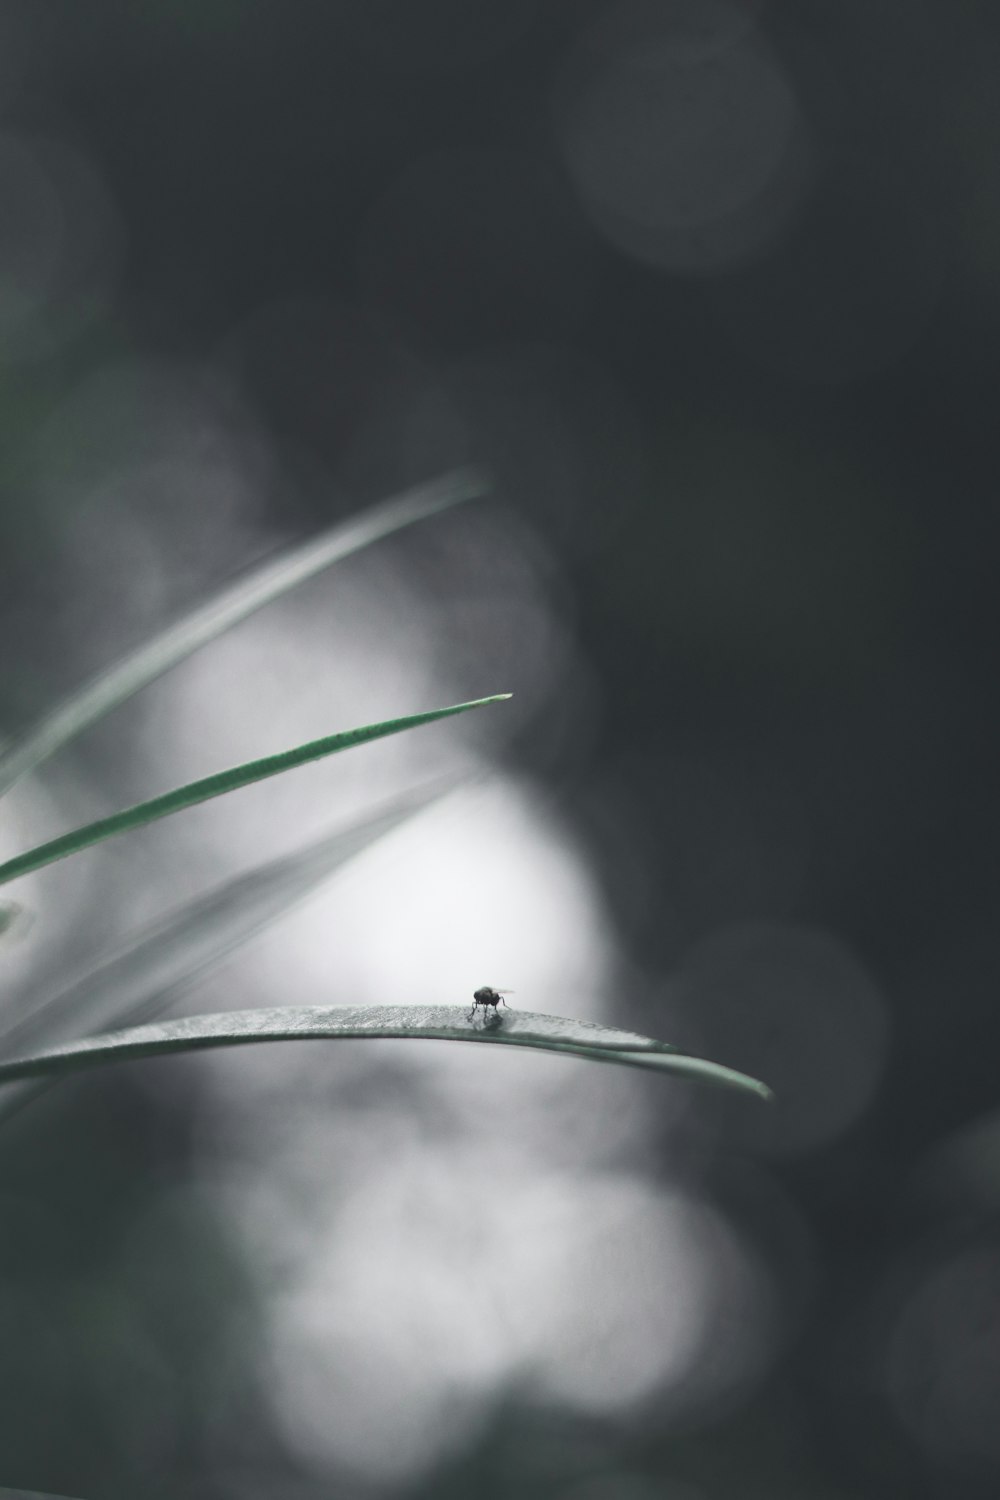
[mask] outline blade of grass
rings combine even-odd
[[[519,1011],[487,1025],[468,1020],[464,1006],[365,1006],[341,1007],[277,1008],[182,1018],[85,1039],[31,1055],[0,1062],[0,1084],[28,1078],[53,1077],[106,1062],[196,1050],[283,1041],[397,1038],[419,1038],[526,1047],[592,1060],[644,1067],[749,1093],[768,1100],[772,1093],[762,1082],[713,1062],[681,1054],[668,1044],[633,1033],[567,1018]]]
[[[417,487],[380,504],[264,564],[112,666],[96,675],[9,745],[0,745],[0,795],[91,725],[175,665],[255,611],[337,561],[397,531],[459,503],[484,495],[489,487],[486,477],[474,469],[463,469]]]
[[[386,803],[365,818],[330,833],[291,854],[260,865],[176,910],[135,937],[126,948],[96,964],[82,979],[42,1001],[0,1031],[0,1049],[8,1054],[109,1026],[145,1020],[162,1011],[186,986],[309,896],[346,863],[454,789],[454,782],[411,791]]]
[[[256,782],[349,748],[509,698],[512,694],[500,694],[480,699],[344,731],[259,760],[249,762],[188,784],[168,793],[81,827],[0,864],[0,885],[109,838]]]

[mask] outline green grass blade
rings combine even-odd
[[[336,830],[283,858],[272,860],[223,884],[155,923],[72,985],[40,1002],[0,1032],[0,1050],[9,1055],[71,1036],[80,1036],[104,1027],[149,1019],[164,1009],[188,984],[279,919],[353,858],[455,788],[455,782],[412,791],[394,799],[359,821]]]
[[[508,699],[512,694],[497,694],[489,697],[344,731],[259,760],[252,761],[188,784],[178,789],[72,831],[0,864],[0,885],[109,838],[256,782],[353,747],[483,706]]]
[[[460,1006],[366,1006],[346,1007],[275,1008],[184,1018],[132,1028],[0,1062],[0,1084],[31,1078],[53,1077],[110,1061],[152,1057],[167,1053],[283,1041],[396,1038],[449,1040],[482,1045],[508,1045],[543,1050],[586,1059],[644,1067],[753,1094],[766,1100],[772,1097],[765,1083],[709,1061],[684,1055],[665,1043],[632,1033],[568,1018],[520,1011],[495,1017],[490,1023],[467,1019],[468,1011]]]
[[[484,495],[489,485],[483,474],[466,468],[419,486],[381,504],[260,566],[108,669],[95,676],[7,747],[0,747],[0,795],[95,722],[191,654],[257,610],[339,560],[403,528],[461,502]]]

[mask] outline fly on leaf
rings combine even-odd
[[[506,1006],[507,1002],[502,997],[508,993],[514,993],[510,990],[497,990],[487,985],[474,992],[474,1005],[467,1018],[469,1020],[473,1019],[477,1009],[481,1006],[484,1011],[484,1018],[490,1007],[494,1008],[494,1013],[498,1014],[497,1008],[501,1002]]]

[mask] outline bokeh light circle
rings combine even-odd
[[[624,252],[673,272],[704,272],[728,268],[763,247],[783,226],[801,185],[801,126],[793,93],[775,57],[754,30],[746,13],[715,0],[680,0],[654,6],[639,0],[611,11],[582,37],[564,72],[556,97],[557,131],[566,162],[583,202],[598,228]]]

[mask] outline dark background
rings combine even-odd
[[[725,192],[757,125],[725,67],[683,59],[654,77],[647,125],[618,99],[607,117],[625,133],[611,176],[640,205],[665,174],[688,203],[666,228],[651,209],[638,231],[588,198],[575,152],[591,77],[624,35],[723,36],[739,12],[686,4],[632,7],[613,25],[605,5],[297,0],[28,0],[0,5],[0,75],[6,131],[73,146],[101,176],[44,298],[17,312],[16,279],[31,284],[35,253],[15,214],[21,178],[7,165],[2,383],[4,699],[10,729],[77,676],[57,568],[72,490],[34,481],[36,461],[86,467],[88,433],[52,452],[50,413],[103,362],[136,356],[210,370],[236,386],[298,487],[270,497],[289,533],[305,535],[341,511],[472,457],[493,468],[499,513],[527,523],[555,564],[552,588],[573,628],[587,686],[568,678],[506,747],[507,761],[552,789],[584,839],[635,966],[693,997],[688,1041],[804,1100],[768,1132],[739,1112],[712,1119],[711,1192],[771,1265],[784,1306],[778,1353],[724,1408],[661,1421],[654,1402],[617,1426],[511,1399],[462,1454],[409,1493],[766,1500],[995,1495],[1000,1474],[1000,1277],[996,966],[995,384],[1000,303],[1000,29],[994,7],[965,0],[805,0],[740,7],[797,113],[772,175],[733,209]],[[165,1361],[143,1401],[94,1290],[163,1162],[180,1171],[189,1147],[183,1098],[151,1097],[120,1078],[82,1085],[6,1126],[0,1144],[2,1314],[0,1481],[94,1497],[277,1495],[306,1500],[355,1490],[301,1471],[259,1412],[240,1467],[218,1475],[203,1447],[204,1390],[227,1319],[247,1316],[239,1251],[212,1217],[170,1225],[160,1265],[133,1270]],[[825,933],[862,968],[876,998],[850,1012],[822,1006]],[[779,925],[806,934],[776,991],[768,943]],[[658,989],[648,983],[623,1008],[622,1022],[656,1032]],[[700,1127],[668,1146],[666,1126],[652,1162],[709,1152]],[[671,129],[671,147],[628,179],[634,143]],[[61,1330],[49,1349],[25,1309],[39,1301]],[[160,1422],[155,1463],[132,1429]],[[315,474],[338,477],[334,502]]]

